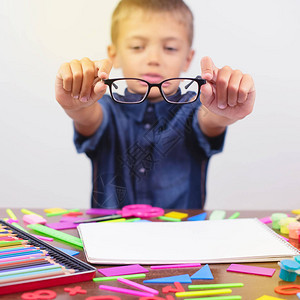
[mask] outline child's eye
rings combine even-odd
[[[139,46],[137,45],[135,46],[130,46],[130,49],[138,51],[138,50],[142,50],[143,48],[143,46]]]
[[[170,52],[176,52],[178,49],[174,47],[165,47],[165,51],[166,50]]]

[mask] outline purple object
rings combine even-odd
[[[80,224],[75,224],[72,222],[59,222],[55,223],[47,223],[46,226],[50,227],[50,228],[58,230],[71,229],[78,228],[76,227]]]
[[[82,220],[86,219],[85,218],[81,217],[76,217],[66,216],[62,216],[62,217],[59,222],[72,222]]]
[[[145,273],[149,272],[147,269],[138,264],[134,264],[136,265],[129,265],[117,267],[106,268],[102,269],[98,269],[99,272],[105,276],[114,276],[125,275],[134,274]]]
[[[261,267],[252,266],[248,265],[233,264],[232,263],[226,271],[233,272],[258,275],[272,277],[276,269]]]
[[[101,209],[93,208],[91,209],[87,209],[85,213],[89,215],[110,215],[117,214],[117,211],[119,210],[107,209]]]
[[[14,223],[18,223],[19,221],[15,219],[11,219],[11,218],[5,221],[10,224]]]
[[[137,283],[127,279],[122,278],[118,278],[117,280],[122,283],[126,284],[130,286],[144,291],[150,293],[154,295],[158,295],[159,293],[159,291],[148,287]]]
[[[199,267],[202,265],[199,263],[186,263],[188,264],[183,264],[167,265],[156,265],[149,267],[152,269],[162,269],[179,268],[188,268],[195,267]]]

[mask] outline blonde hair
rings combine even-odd
[[[171,14],[176,18],[178,22],[186,26],[188,33],[188,40],[191,47],[193,39],[193,15],[191,11],[187,5],[181,0],[121,0],[115,9],[112,16],[111,29],[111,37],[112,43],[116,45],[118,36],[120,23],[128,17],[132,13],[137,9],[141,9],[145,12],[163,13],[167,13]]]

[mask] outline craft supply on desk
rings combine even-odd
[[[212,211],[209,217],[209,220],[220,220],[224,219],[226,215],[226,211],[222,210],[215,210],[213,211]]]
[[[49,213],[46,214],[47,217],[49,217],[63,215],[68,214],[70,212],[80,212],[80,210],[78,209],[72,209],[68,210],[55,212]]]
[[[194,280],[198,279],[203,280],[213,280],[214,278],[208,264],[207,264],[204,266],[190,277],[192,278],[190,279]]]
[[[67,234],[51,228],[45,226],[40,224],[31,224],[26,227],[33,229],[33,230],[46,235],[57,239],[76,246],[82,248],[83,248],[83,245],[81,239],[77,237]]]
[[[177,211],[172,211],[167,213],[163,216],[167,217],[179,219],[183,219],[188,217],[188,214],[187,213],[175,212]]]
[[[296,219],[291,217],[285,217],[287,218],[282,218],[279,222],[280,228],[280,232],[283,234],[289,234],[289,229],[288,227],[290,223],[295,222],[296,222]]]
[[[32,224],[43,224],[43,225],[47,223],[46,219],[45,219],[41,216],[34,214],[26,214],[23,216],[23,220],[25,223]]]
[[[176,297],[185,297],[202,296],[217,295],[224,294],[228,294],[232,293],[232,290],[227,288],[225,289],[219,289],[209,290],[197,291],[179,292],[175,293]]]
[[[152,270],[159,269],[163,269],[180,268],[188,268],[199,267],[202,265],[199,263],[192,263],[190,264],[182,264],[170,265],[172,264],[166,265],[160,265],[150,266],[150,269],[154,269]]]
[[[242,287],[245,285],[242,283],[223,283],[221,284],[205,284],[195,285],[197,284],[190,285],[189,284],[188,289],[192,290],[203,289],[210,289],[227,288],[231,288]]]
[[[40,217],[41,218],[42,218],[44,217],[40,215],[27,209],[23,208],[22,210],[21,208],[21,212],[24,214],[29,215],[36,215]]]
[[[228,272],[233,272],[249,274],[257,275],[266,276],[272,277],[276,270],[272,268],[259,267],[246,265],[236,264],[231,264],[227,269]]]
[[[34,289],[38,287],[44,287],[88,280],[93,279],[96,269],[68,255],[61,252],[55,248],[37,239],[31,235],[0,220],[0,230],[3,232],[8,232],[12,234],[14,238],[19,238],[15,241],[27,241],[26,245],[13,246],[0,248],[0,295],[16,292]]]
[[[145,292],[141,292],[133,290],[121,288],[110,286],[104,285],[100,285],[99,288],[105,290],[119,293],[133,295],[133,296],[146,297],[152,297],[155,295],[150,293]]]
[[[228,219],[235,219],[239,217],[240,216],[240,212],[235,212],[235,213],[231,215]]]
[[[282,260],[277,264],[279,265],[281,269],[278,277],[285,281],[292,282],[294,282],[296,279],[297,275],[300,275],[300,265],[297,261],[288,259],[284,260]]]
[[[150,271],[138,264],[133,264],[135,265],[129,265],[114,267],[99,269],[98,268],[98,272],[99,272],[105,276],[112,276],[125,275],[143,273],[147,273]]]
[[[190,221],[201,221],[206,219],[207,213],[205,212],[202,213],[191,217],[190,217],[186,220]]]
[[[271,215],[272,225],[272,229],[279,230],[280,230],[280,220],[287,217],[287,214],[283,213],[274,213]]]
[[[6,211],[9,217],[14,220],[17,220],[17,217],[16,216],[11,209],[6,209]]]
[[[126,284],[132,287],[142,290],[146,292],[148,292],[154,295],[158,295],[159,293],[159,291],[148,287],[134,282],[130,280],[122,278],[119,278],[116,280],[122,283]]]
[[[125,275],[109,276],[93,278],[94,283],[95,282],[110,281],[115,281],[119,278],[130,279],[139,279],[147,277],[145,273],[141,273],[139,274],[133,274]]]

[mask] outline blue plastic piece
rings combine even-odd
[[[300,255],[299,255],[295,257],[294,256],[295,261],[299,263],[300,265]]]
[[[282,260],[279,264],[280,268],[281,268],[279,276],[282,280],[289,282],[293,282],[296,280],[297,274],[298,273],[294,272],[300,269],[300,265],[297,261],[293,260],[285,259],[287,260]]]
[[[56,248],[60,250],[61,250],[61,251],[66,253],[72,256],[78,255],[80,252],[78,251],[76,251],[68,249],[57,247]]]
[[[208,264],[207,264],[204,266],[199,270],[191,276],[192,281],[193,280],[197,279],[206,280],[213,280],[214,278],[212,274]]]
[[[192,281],[189,275],[187,274],[183,274],[185,275],[180,275],[168,277],[158,278],[146,280],[142,281],[145,283],[172,283],[176,282],[185,283],[192,283]]]
[[[201,221],[206,219],[207,213],[205,212],[200,214],[187,218],[189,219],[186,220],[191,221]]]
[[[297,293],[297,296],[300,300],[300,293]]]

